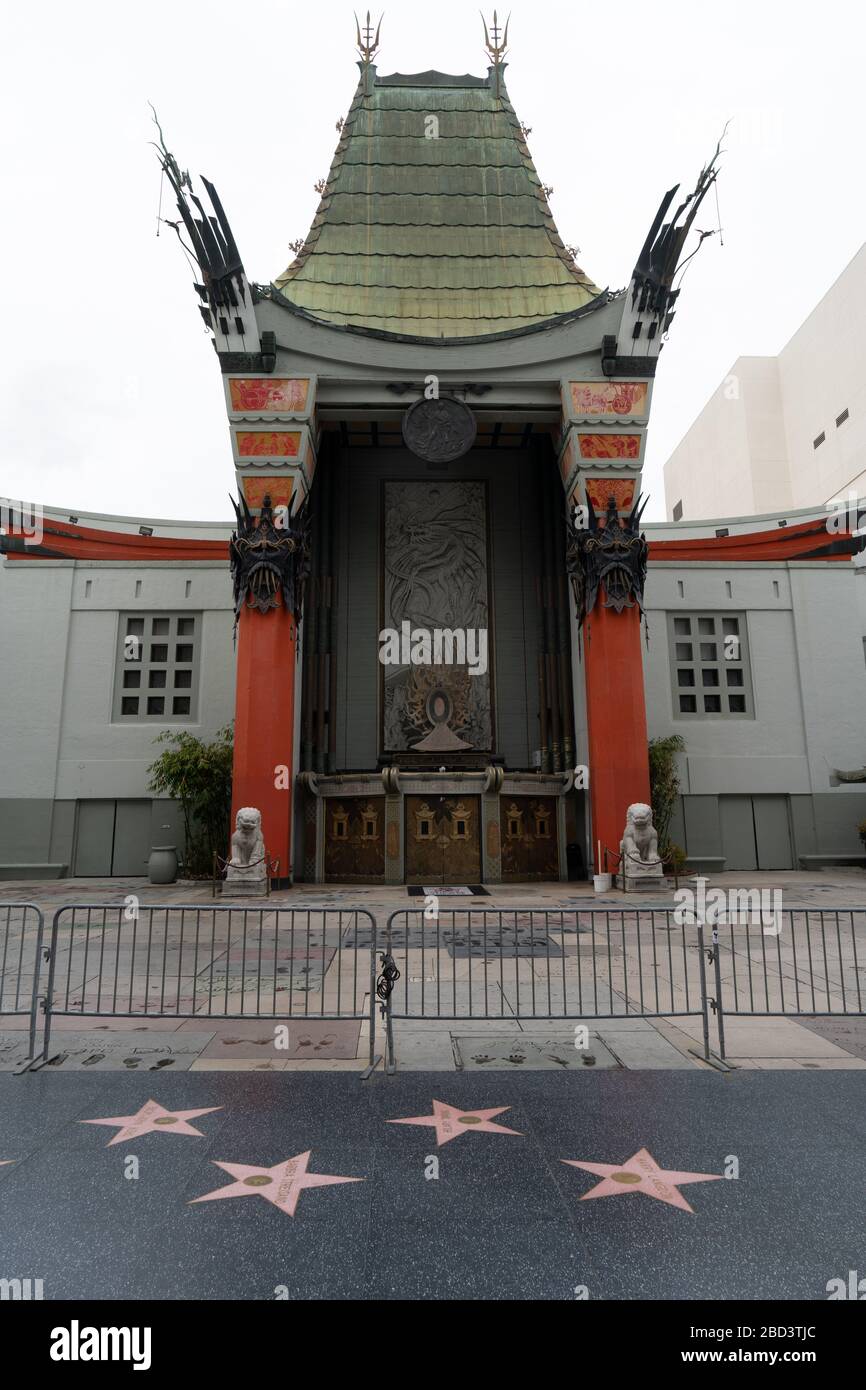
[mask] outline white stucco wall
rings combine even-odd
[[[93,563],[78,561],[18,560],[0,564],[0,649],[4,654],[0,709],[0,798],[122,798],[147,796],[147,768],[159,752],[153,740],[165,728],[183,728],[207,738],[233,718],[234,694],[231,582],[225,563]],[[202,615],[197,720],[180,723],[112,723],[112,709],[119,612],[183,611]]]
[[[739,357],[665,464],[664,477],[667,514],[671,520],[676,503],[682,502],[684,520],[824,505],[832,497],[866,489],[866,379],[862,341],[866,323],[866,249],[864,245],[777,357]],[[836,420],[847,408],[849,417],[837,427]],[[816,449],[813,442],[823,433],[826,440]]]
[[[863,592],[866,574],[858,575],[852,563],[812,562],[777,565],[740,563],[685,567],[670,563],[650,564],[647,587],[650,644],[643,663],[650,738],[680,733],[687,743],[680,767],[684,794],[782,793],[791,794],[827,793],[829,789],[828,765],[851,769],[866,764],[866,674]],[[755,718],[683,718],[675,713],[667,631],[667,612],[746,612]],[[863,791],[853,786],[836,789],[842,795]]]

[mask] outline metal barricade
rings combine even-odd
[[[710,1060],[709,1011],[715,1003],[707,994],[706,963],[715,961],[713,951],[704,952],[703,927],[678,924],[669,909],[614,909],[400,909],[390,915],[382,944],[378,992],[386,1022],[388,1069],[394,1070],[393,1019],[502,1020],[534,1019],[571,1020],[702,1015],[705,1057]]]
[[[725,1057],[724,1016],[787,1017],[864,1016],[866,1005],[866,910],[844,908],[762,910],[758,904],[753,911],[745,909],[734,918],[712,924],[719,1029],[720,1055]]]
[[[43,914],[35,904],[23,902],[0,903],[0,1015],[10,1016],[29,1015],[29,1036],[28,1061],[34,1057],[39,1007],[39,985],[41,968],[43,963],[43,941],[44,923]]]
[[[364,909],[303,908],[145,904],[129,901],[111,905],[74,904],[61,907],[53,917],[48,955],[50,960],[45,1003],[45,1032],[40,1065],[47,1061],[53,1016],[332,1021],[351,1019],[370,1022],[369,1067],[375,1066],[375,969],[377,934],[375,919]]]

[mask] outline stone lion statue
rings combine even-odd
[[[231,862],[232,867],[248,869],[253,868],[259,869],[258,861],[263,861],[265,850],[261,825],[261,813],[257,808],[245,807],[238,810],[236,817],[236,828],[231,840],[232,857]],[[265,865],[261,862],[260,871],[264,875]]]
[[[626,825],[620,845],[620,850],[624,857],[623,869],[627,873],[630,862],[633,866],[635,858],[644,863],[658,860],[658,838],[652,822],[652,808],[644,803],[634,803],[628,807]],[[628,856],[635,856],[630,861]]]

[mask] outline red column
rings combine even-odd
[[[297,633],[293,616],[282,607],[262,613],[245,605],[241,611],[238,636],[233,768],[232,829],[238,808],[248,806],[260,809],[265,847],[270,858],[279,860],[278,876],[286,880],[291,874],[291,835],[295,668]],[[281,767],[288,769],[288,776],[278,775]]]
[[[617,856],[628,806],[636,802],[650,803],[650,790],[645,699],[641,647],[640,611],[636,606],[619,613],[602,605],[602,594],[587,619],[584,632],[589,756],[589,784],[592,825],[592,851],[596,857],[598,840]],[[603,863],[596,870],[606,871]]]

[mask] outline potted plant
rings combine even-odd
[[[209,743],[185,731],[165,730],[155,741],[168,745],[148,770],[150,790],[180,802],[184,820],[185,836],[184,867],[189,878],[211,878],[214,853],[225,853],[230,837],[230,820],[233,742],[231,727],[225,727]],[[170,854],[174,854],[175,876],[177,871],[176,847],[156,846],[152,853],[155,872],[170,873]],[[151,882],[173,882],[174,878],[159,877]]]

